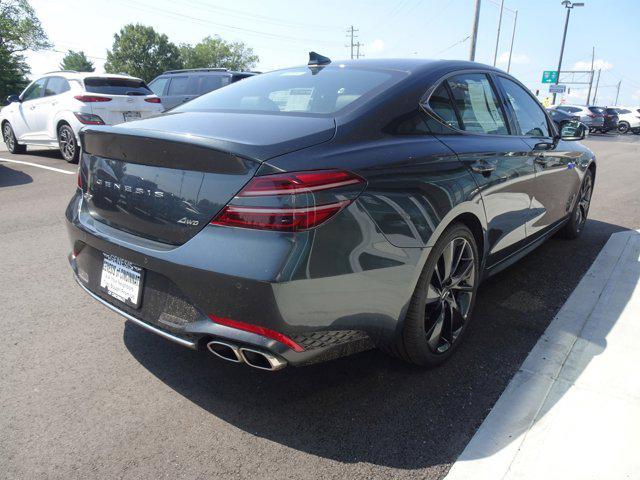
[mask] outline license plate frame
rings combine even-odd
[[[124,111],[123,114],[124,121],[127,122],[141,119],[141,112],[139,111]]]
[[[136,309],[140,308],[142,300],[142,293],[144,282],[144,269],[121,257],[103,252],[103,258],[99,288],[103,292],[122,303]]]

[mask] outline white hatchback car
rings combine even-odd
[[[162,112],[161,100],[149,89],[143,80],[125,75],[82,73],[71,71],[50,72],[29,84],[21,95],[12,95],[8,97],[9,105],[0,110],[0,124],[5,144],[11,153],[25,153],[27,145],[59,148],[65,160],[69,162],[76,162],[79,155],[79,130],[86,125],[115,124],[145,118]]]

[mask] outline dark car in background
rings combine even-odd
[[[619,117],[617,109],[613,108],[603,108],[604,122],[603,133],[613,130],[617,130],[618,128]]]
[[[580,117],[578,115],[574,115],[559,109],[546,109],[553,122],[558,130],[559,132],[562,127],[570,122],[575,121],[580,121]]]
[[[594,154],[579,143],[585,127],[578,122],[566,124],[560,133],[532,93],[519,81],[498,69],[472,62],[380,59],[335,62],[318,57],[308,65],[262,74],[209,93],[173,109],[173,113],[117,126],[98,126],[84,128],[77,190],[65,212],[71,245],[70,263],[77,282],[91,297],[140,326],[188,348],[207,350],[226,360],[268,370],[322,361],[376,346],[410,363],[437,366],[451,355],[467,331],[481,280],[507,267],[557,233],[576,239],[585,227],[596,171]]]
[[[167,71],[157,77],[149,84],[149,88],[160,98],[165,109],[167,110],[209,92],[257,74],[254,72],[243,72],[233,71],[223,68],[203,68],[201,69],[191,69]]]
[[[555,110],[579,117],[579,121],[585,124],[589,128],[589,132],[592,133],[596,131],[602,131],[604,124],[604,115],[600,107],[587,106],[564,104],[550,107],[550,110]]]

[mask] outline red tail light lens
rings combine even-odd
[[[254,177],[220,213],[211,223],[217,225],[257,229],[294,232],[314,228],[326,221],[350,204],[363,190],[365,183],[364,179],[350,172],[330,170],[297,172]]]
[[[158,104],[161,103],[161,99],[157,97],[148,97],[150,98],[145,98],[145,101],[149,103],[154,103]]]
[[[78,112],[74,112],[74,114],[79,121],[84,124],[91,125],[103,125],[104,121],[98,115],[86,113]]]
[[[82,176],[80,168],[78,169],[77,180],[77,187],[81,190],[83,189],[83,185]]]
[[[88,95],[78,95],[73,97],[75,98],[75,99],[85,103],[104,102],[108,102],[112,100],[112,98],[100,96]]]
[[[209,315],[209,317],[213,322],[233,328],[257,334],[277,341],[283,344],[297,352],[301,352],[305,349],[301,346],[290,338],[283,334],[267,328],[231,319]]]

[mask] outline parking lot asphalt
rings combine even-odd
[[[223,362],[203,352],[192,352],[141,330],[87,297],[74,282],[66,259],[69,249],[63,219],[64,209],[75,188],[75,175],[2,161],[8,158],[75,172],[54,152],[42,151],[16,156],[0,151],[0,404],[0,478],[20,479],[53,478],[412,478],[441,479],[466,445],[544,330],[578,283],[612,233],[640,227],[640,136],[592,136],[584,142],[598,155],[598,170],[589,223],[578,241],[552,239],[522,261],[482,284],[466,341],[446,365],[430,371],[413,368],[374,350],[315,366],[266,373]]]

